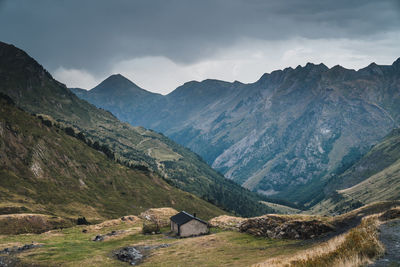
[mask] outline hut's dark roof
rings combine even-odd
[[[170,220],[174,222],[178,225],[182,225],[194,219],[205,224],[207,224],[208,223],[184,211],[182,211],[177,214],[171,217],[170,216]]]

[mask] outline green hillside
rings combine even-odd
[[[102,153],[88,146],[80,140],[66,134],[63,129],[29,114],[6,102],[6,96],[1,96],[0,103],[0,209],[1,213],[14,212],[28,212],[49,214],[65,217],[71,217],[84,216],[90,220],[98,220],[130,214],[136,214],[148,208],[169,206],[179,210],[185,210],[197,213],[206,219],[226,212],[191,194],[180,190],[168,184],[156,174],[149,172],[134,170],[121,165],[109,159]]]
[[[312,208],[313,211],[325,213],[342,213],[353,209],[376,201],[395,200],[400,200],[400,129],[395,129],[379,143],[372,148],[366,155],[342,174],[332,179],[325,187],[327,197]]]
[[[243,216],[251,216],[270,212],[271,209],[259,203],[259,196],[226,179],[210,167],[191,151],[171,141],[164,136],[153,131],[147,130],[141,127],[133,127],[126,123],[121,122],[109,112],[98,108],[79,98],[62,84],[55,80],[51,76],[43,67],[21,50],[13,46],[0,42],[0,91],[10,96],[18,105],[28,112],[38,114],[45,114],[65,125],[74,128],[76,132],[81,132],[94,141],[107,145],[115,154],[116,160],[132,166],[144,166],[164,177],[171,184],[179,188],[192,193],[228,211],[234,212]]]

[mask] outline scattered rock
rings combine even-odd
[[[129,216],[125,216],[121,217],[121,220],[125,222],[128,221],[133,221],[137,220],[137,217],[136,216],[128,215]]]
[[[15,246],[11,248],[6,248],[0,251],[0,254],[6,254],[17,253],[25,251],[31,249],[44,246],[41,244],[37,244],[31,243],[33,244],[26,244],[20,247],[17,247]]]
[[[266,215],[268,216],[265,216],[253,218],[248,219],[240,225],[240,231],[248,233],[255,236],[259,236],[263,237],[279,239],[313,239],[333,230],[333,227],[327,224],[317,220],[289,220],[286,218],[275,216]]]
[[[108,238],[112,236],[116,236],[126,232],[125,230],[121,230],[119,231],[113,231],[109,233],[102,235],[96,235],[93,239],[92,241],[103,241]]]
[[[116,253],[115,254],[119,261],[128,262],[132,265],[136,265],[137,264],[142,260],[143,256],[143,254],[141,254],[141,252],[134,247],[126,247],[120,250]]]
[[[91,241],[104,241],[104,237],[101,235],[96,235],[94,239]]]
[[[145,258],[149,256],[151,250],[161,248],[165,248],[170,246],[170,244],[160,244],[162,245],[152,246],[143,246],[125,247],[116,251],[113,253],[116,258],[121,261],[130,263],[132,265],[136,265],[142,262]]]
[[[8,256],[0,256],[0,266],[9,267],[20,266],[19,264],[19,260],[15,257],[7,255]]]

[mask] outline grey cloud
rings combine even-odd
[[[106,0],[0,0],[0,37],[2,41],[10,42],[25,49],[50,69],[55,69],[61,65],[67,68],[86,69],[96,73],[106,72],[113,63],[125,59],[148,56],[163,56],[182,64],[193,63],[203,58],[210,57],[217,51],[233,44],[244,38],[253,38],[265,40],[285,40],[294,37],[317,38],[336,38],[367,39],[376,34],[400,29],[400,7],[397,0],[339,0],[335,1],[319,0],[297,1],[299,0],[271,1],[255,0],[251,1],[239,0],[148,0],[144,1],[116,0],[112,1]]]

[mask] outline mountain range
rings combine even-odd
[[[323,65],[308,64],[304,67],[291,68],[266,74],[254,84],[232,83],[214,80],[187,83],[165,96],[146,91],[121,75],[113,75],[90,91],[76,88],[71,91],[55,79],[38,63],[23,51],[11,45],[0,43],[1,156],[1,210],[22,208],[29,211],[66,216],[79,213],[95,218],[115,217],[130,211],[137,213],[146,207],[168,205],[179,209],[196,210],[205,217],[228,212],[249,216],[275,212],[268,201],[287,205],[314,213],[336,214],[345,212],[375,201],[398,200],[400,195],[399,104],[399,87],[400,59],[389,66],[370,65],[358,71],[350,70],[337,66],[330,69]],[[164,134],[188,146],[202,157],[169,139]],[[228,180],[210,167],[207,163],[225,174]],[[153,128],[161,133],[130,124]],[[262,194],[249,191],[236,183]],[[122,122],[112,114],[127,122]]]
[[[246,84],[236,81],[231,83],[217,80],[192,81],[184,84],[165,96],[144,90],[119,74],[111,76],[91,90],[71,89],[75,94],[97,106],[110,111],[120,119],[133,125],[146,127],[162,133],[198,154],[209,164],[228,178],[249,189],[271,197],[287,199],[300,205],[312,206],[326,196],[325,186],[354,164],[393,129],[398,127],[400,120],[400,58],[391,65],[378,65],[374,63],[358,71],[336,66],[329,68],[323,64],[316,65],[309,63],[302,67],[288,68],[263,75],[257,82]]]
[[[245,216],[251,216],[273,211],[273,210],[260,203],[260,196],[249,191],[237,184],[228,180],[205,163],[200,157],[189,150],[175,143],[163,135],[141,127],[134,127],[117,119],[113,114],[106,110],[97,108],[85,101],[80,99],[61,83],[57,81],[37,62],[23,51],[11,45],[0,42],[0,91],[12,99],[16,106],[28,112],[43,117],[60,125],[64,128],[69,128],[69,132],[83,136],[99,147],[105,147],[104,151],[115,161],[131,168],[141,170],[147,170],[160,177],[173,186],[193,194],[227,211]],[[121,88],[125,88],[125,84],[121,82]],[[29,158],[26,164],[32,164]]]

